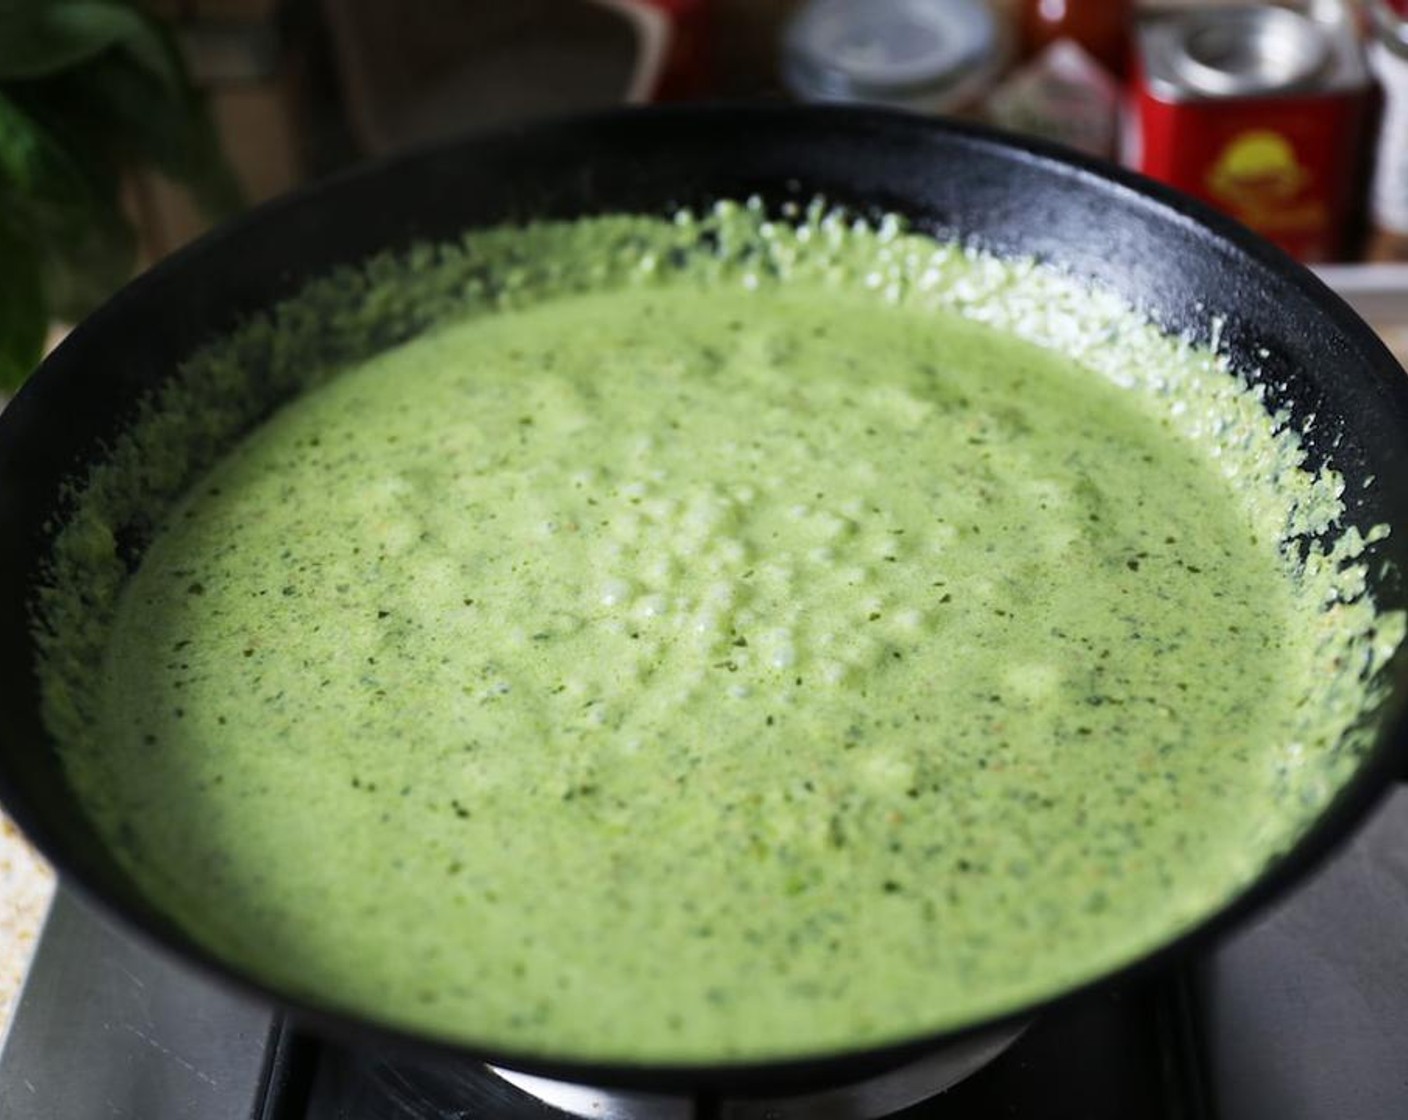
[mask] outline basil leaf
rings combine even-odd
[[[187,85],[179,96],[116,53],[102,56],[73,71],[12,89],[15,95],[71,152],[104,153],[115,162],[151,164],[188,185],[207,215],[218,218],[239,208],[242,200],[235,180],[224,160],[201,98]]]
[[[94,204],[95,187],[91,173],[79,165],[68,149],[54,138],[46,127],[0,90],[0,203],[18,228],[26,228],[35,218],[35,209],[80,216]]]
[[[38,263],[31,246],[15,234],[4,221],[0,221],[0,393],[9,394],[19,387],[40,359],[47,328],[47,322]]]
[[[116,179],[101,162],[80,163],[48,130],[0,92],[0,209],[13,230],[25,236],[35,259],[50,313],[62,319],[77,320],[130,277],[135,259],[135,238],[118,209]]]
[[[111,0],[0,0],[0,80],[32,80],[64,71],[95,58],[109,50],[119,50],[173,93],[181,90],[181,67],[168,38],[156,22],[127,4]]]
[[[239,207],[241,198],[200,98],[188,81],[172,36],[157,22],[122,0],[0,0],[0,141],[0,220],[8,224],[7,252],[0,255],[0,273],[22,275],[31,297],[40,301],[40,312],[76,321],[130,277],[135,259],[135,237],[118,204],[118,169],[129,164],[153,164],[190,187],[198,203],[214,218]],[[27,353],[30,337],[10,322],[30,322],[32,309],[16,296],[15,314],[6,319],[7,336],[25,340],[7,346],[6,370]],[[24,244],[13,252],[16,265],[8,270],[9,243]]]

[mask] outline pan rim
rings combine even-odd
[[[1327,857],[1378,802],[1408,745],[1401,686],[1382,720],[1387,731],[1309,828],[1242,891],[1149,954],[1029,1005],[951,1029],[862,1048],[759,1060],[680,1064],[603,1062],[484,1048],[368,1019],[308,997],[291,995],[223,962],[165,920],[131,910],[109,886],[88,881],[53,830],[12,791],[4,766],[0,766],[0,801],[70,888],[110,919],[223,986],[289,1011],[321,1033],[357,1043],[382,1045],[414,1055],[486,1062],[564,1080],[629,1088],[672,1086],[715,1089],[835,1082],[905,1062],[945,1044],[1007,1028],[1107,986],[1131,982],[1161,972],[1175,959],[1203,949]],[[203,236],[127,286],[77,328],[40,369],[58,367],[129,305],[243,236],[245,231],[317,203],[328,194],[374,178],[400,174],[423,159],[481,145],[549,145],[575,129],[631,128],[644,118],[682,128],[766,119],[773,123],[824,121],[860,134],[887,131],[923,138],[941,136],[1003,152],[1071,182],[1094,184],[1105,193],[1114,188],[1131,204],[1156,212],[1159,219],[1190,228],[1212,249],[1282,275],[1312,299],[1371,366],[1397,370],[1397,363],[1364,323],[1312,273],[1227,218],[1140,176],[1034,141],[1016,140],[981,126],[941,122],[874,108],[725,105],[613,110],[511,128],[485,136],[425,145],[352,169],[272,201]],[[42,407],[42,376],[19,392],[5,416]],[[0,442],[9,427],[0,416]]]

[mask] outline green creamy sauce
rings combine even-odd
[[[933,301],[886,299],[869,285],[804,273],[785,283],[681,267],[675,274],[559,291],[495,314],[460,316],[350,369],[285,405],[172,504],[101,634],[95,684],[64,675],[88,655],[51,637],[50,716],[98,824],[155,900],[219,955],[312,998],[437,1035],[530,1051],[650,1062],[768,1057],[852,1047],[958,1024],[1053,993],[1138,956],[1224,901],[1290,842],[1353,758],[1332,764],[1372,667],[1399,635],[1344,589],[1345,555],[1298,567],[1280,546],[1288,524],[1323,499],[1265,420],[1236,471],[1296,481],[1299,515],[1264,492],[1229,486],[1227,464],[1177,421],[1183,407]],[[111,569],[114,539],[93,502],[62,545],[48,611],[53,634],[69,619],[63,573]],[[1214,365],[1144,339],[1170,370]]]

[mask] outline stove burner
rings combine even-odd
[[[611,1090],[600,1090],[490,1066],[488,1071],[536,1099],[570,1115],[598,1120],[691,1120],[694,1113],[689,1099],[672,1096]]]
[[[769,1097],[728,1097],[710,1104],[708,1116],[735,1120],[874,1120],[910,1107],[938,1094],[981,1069],[1007,1049],[1025,1029],[1025,1024],[948,1045],[921,1059],[866,1080],[805,1094]],[[691,1120],[702,1111],[691,1097],[599,1090],[489,1066],[491,1072],[537,1099],[569,1115],[598,1120]]]
[[[930,1099],[987,1065],[1011,1045],[1026,1025],[968,1039],[876,1077],[819,1091],[783,1096],[732,1096],[649,1093],[589,1087],[471,1062],[408,1063],[358,1057],[348,1052],[324,1053],[313,1095],[315,1105],[307,1120],[335,1120],[348,1115],[376,1120],[443,1120],[448,1117],[510,1116],[536,1118],[572,1116],[596,1120],[700,1120],[876,1120]]]

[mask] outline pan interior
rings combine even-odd
[[[46,720],[93,821],[137,882],[205,949],[291,994],[417,1032],[511,1052],[650,1064],[786,1058],[913,1037],[984,1019],[1071,987],[1148,952],[1222,905],[1295,841],[1358,764],[1403,618],[1377,611],[1364,591],[1365,534],[1340,527],[1340,478],[1304,468],[1300,440],[1217,355],[1158,334],[1112,296],[1026,262],[1002,261],[817,205],[770,218],[760,206],[724,204],[704,216],[615,217],[478,232],[334,274],[196,356],[76,490],[38,606]]]

